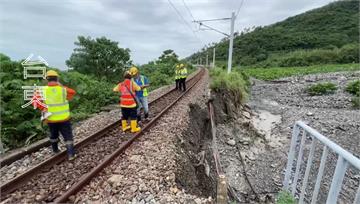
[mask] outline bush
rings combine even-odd
[[[215,91],[219,92],[225,90],[231,92],[237,97],[236,101],[237,100],[242,103],[246,101],[248,98],[248,86],[249,82],[245,79],[244,78],[243,74],[237,71],[233,71],[229,74],[225,71],[221,69],[217,68],[210,70],[211,81],[210,88]]]
[[[307,88],[308,93],[313,96],[316,95],[318,95],[331,94],[335,92],[337,88],[336,85],[330,82],[326,82],[324,83],[319,83],[311,86]]]
[[[285,191],[280,191],[278,195],[276,200],[276,204],[296,204],[296,200],[295,199],[289,192]]]
[[[34,84],[41,85],[45,85],[44,80],[35,80],[31,79],[23,80],[23,69],[20,62],[12,61],[4,55],[0,54],[0,65],[1,69],[0,74],[1,86],[0,84],[1,94],[1,117],[2,121],[1,135],[1,139],[6,149],[16,148],[43,138],[46,136],[46,126],[42,128],[40,121],[40,111],[30,107],[20,108],[24,103],[22,86],[30,86]],[[99,111],[101,106],[118,102],[118,96],[112,92],[112,88],[116,85],[105,81],[98,81],[91,77],[75,72],[60,72],[60,82],[69,87],[74,89],[77,93],[74,98],[70,103],[72,120],[75,121],[86,118],[91,114]]]
[[[360,108],[360,97],[353,97],[351,100],[353,107],[358,108]]]
[[[351,82],[347,85],[346,90],[348,92],[354,95],[359,96],[360,96],[360,80],[356,80],[356,81]]]

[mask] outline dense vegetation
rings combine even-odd
[[[359,1],[337,1],[321,8],[315,9],[287,19],[281,22],[271,25],[263,27],[258,27],[250,31],[242,32],[235,37],[233,59],[234,64],[258,66],[259,67],[284,66],[303,66],[319,64],[359,62],[358,36],[359,36]],[[204,59],[207,53],[211,53],[213,47],[216,47],[216,61],[226,61],[228,53],[228,39],[224,38],[221,42],[211,45],[192,55],[188,59],[195,63],[200,57]]]
[[[243,69],[246,74],[253,77],[264,80],[272,80],[290,76],[295,75],[303,75],[321,73],[325,73],[343,71],[352,71],[359,70],[359,64],[338,64],[336,65],[318,65],[303,67],[283,67],[261,68],[234,68],[237,69]]]
[[[76,47],[69,60],[66,61],[67,66],[81,73],[91,75],[97,77],[100,81],[100,79],[115,82],[119,80],[119,76],[121,76],[125,69],[131,65],[130,56],[130,50],[122,48],[118,46],[118,42],[112,41],[104,37],[93,39],[89,37],[79,36],[77,42],[75,42]]]
[[[319,83],[312,85],[307,88],[307,92],[312,96],[319,95],[323,95],[330,94],[334,93],[337,89],[336,85],[333,83],[329,82],[325,82],[323,83]]]
[[[141,74],[146,75],[149,79],[151,84],[150,89],[155,89],[161,86],[163,86],[169,84],[174,83],[175,69],[176,64],[181,63],[185,64],[187,68],[189,73],[190,73],[195,69],[189,64],[188,64],[184,61],[180,61],[178,57],[174,51],[169,49],[170,50],[167,50],[163,51],[162,55],[156,60],[148,63],[141,66],[139,66]]]
[[[23,80],[23,68],[20,62],[13,61],[8,57],[0,53],[0,61],[1,73],[0,71],[1,89],[1,140],[6,148],[15,148],[37,140],[45,136],[45,130],[41,127],[40,118],[40,112],[31,107],[21,108],[22,105],[26,103],[23,99],[23,91],[22,86],[38,84],[36,85],[45,85],[45,81],[30,79]],[[73,120],[79,120],[85,118],[90,114],[99,111],[101,106],[116,102],[119,98],[112,91],[114,84],[103,81],[98,81],[93,77],[81,74],[75,71],[69,72],[60,72],[61,77],[60,78],[61,83],[76,90],[77,94],[70,103]]]

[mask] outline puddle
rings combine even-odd
[[[252,123],[253,125],[259,132],[260,133],[265,135],[265,139],[269,142],[270,145],[274,146],[278,146],[280,141],[280,138],[275,136],[276,135],[272,135],[272,130],[275,126],[277,124],[281,122],[281,115],[277,115],[273,114],[268,111],[264,110],[256,110],[257,115],[254,117],[252,117]]]
[[[273,106],[279,106],[279,102],[278,104],[277,102],[272,100],[262,99],[262,103],[265,104],[267,104]]]

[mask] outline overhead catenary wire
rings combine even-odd
[[[183,23],[185,23],[185,25],[187,25],[194,35],[201,45],[202,44],[203,44],[201,40],[196,34],[192,27],[191,26],[185,19],[179,11],[175,6],[170,0],[168,0],[168,2],[176,12],[178,16],[182,19]]]
[[[237,17],[243,5],[244,1],[245,0],[241,0],[241,2],[238,8],[235,16]]]
[[[182,0],[183,3],[185,7],[188,11],[190,15],[191,16],[193,21],[195,21],[195,20],[194,16],[193,16],[191,11],[185,2],[185,0]]]

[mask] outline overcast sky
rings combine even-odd
[[[181,57],[186,57],[200,49],[206,44],[218,41],[225,36],[212,31],[199,31],[198,26],[190,21],[194,20],[185,6],[186,4],[195,19],[207,19],[228,17],[239,8],[242,0],[183,0],[170,0],[189,25],[184,22],[167,0],[64,0],[60,1],[50,0],[0,0],[0,51],[15,60],[24,59],[31,53],[42,56],[52,66],[66,69],[65,61],[69,58],[74,48],[74,43],[79,35],[89,36],[94,38],[104,36],[118,42],[120,47],[130,48],[131,52],[131,58],[136,63],[142,64],[157,58],[165,49],[173,49]],[[308,10],[328,4],[331,0],[244,0],[235,24],[235,30],[240,31],[247,27],[271,24]],[[214,27],[225,32],[229,32],[230,23],[226,21],[208,23]],[[194,35],[189,27],[196,31]]]

